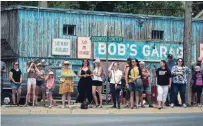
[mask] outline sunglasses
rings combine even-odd
[[[20,64],[16,64],[14,65],[18,65]]]
[[[196,61],[199,62],[203,62],[201,61]]]
[[[66,65],[70,65],[68,64],[63,64]]]
[[[180,62],[184,62],[182,61],[177,61]]]

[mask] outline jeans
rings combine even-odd
[[[178,92],[180,92],[180,96],[181,98],[182,104],[185,104],[185,98],[186,84],[183,84],[173,83],[172,90],[172,99],[171,100],[173,104],[175,103],[177,98]]]
[[[203,86],[193,85],[193,93],[197,93],[197,103],[201,103],[201,97]]]
[[[116,106],[116,101],[119,107],[120,105],[120,97],[121,85],[119,84],[117,84],[117,88],[115,88],[115,84],[112,84],[111,82],[110,87],[110,88],[113,100],[114,105]]]

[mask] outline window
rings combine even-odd
[[[77,26],[73,25],[63,25],[63,35],[75,35],[75,27]]]
[[[152,30],[152,39],[158,39],[163,40],[163,37],[164,31],[154,30]]]

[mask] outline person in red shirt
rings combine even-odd
[[[146,69],[145,68],[145,64],[143,61],[139,63],[140,65],[141,70],[142,68],[142,72],[143,78],[142,76],[143,85],[141,89],[142,93],[141,91],[140,96],[141,102],[140,100],[141,104],[141,107],[145,107],[143,103],[143,93],[145,93],[147,98],[147,101],[149,105],[149,107],[153,107],[151,104],[151,84],[149,82],[150,72]]]

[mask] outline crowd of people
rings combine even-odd
[[[186,84],[190,81],[192,91],[192,104],[201,104],[201,96],[203,88],[203,75],[202,58],[198,58],[198,62],[192,65],[192,70],[185,66],[182,58],[178,58],[175,62],[172,55],[168,55],[168,61],[162,60],[160,62],[160,67],[155,69],[155,76],[152,77],[152,73],[150,73],[148,69],[145,68],[145,62],[134,59],[128,58],[123,70],[119,69],[119,62],[113,62],[108,69],[108,80],[110,84],[110,90],[113,104],[112,108],[116,108],[120,109],[121,107],[120,95],[122,94],[127,102],[127,107],[132,109],[142,107],[144,108],[145,106],[143,102],[143,93],[145,94],[147,103],[149,104],[149,107],[156,107],[152,105],[151,90],[152,86],[151,82],[148,78],[156,78],[157,88],[157,109],[163,109],[167,105],[173,107],[179,104],[177,99],[178,93],[180,93],[181,101],[183,107],[187,107],[185,100]],[[77,102],[83,103],[87,102],[89,106],[94,106],[97,108],[102,108],[102,91],[105,75],[100,60],[96,59],[94,62],[95,67],[92,69],[88,60],[89,59],[84,59],[80,70],[78,76],[80,79],[78,83],[78,95]],[[29,105],[32,96],[32,106],[38,106],[38,99],[39,91],[41,92],[43,100],[43,105],[46,106],[45,101],[47,95],[48,105],[50,108],[56,104],[52,96],[55,84],[53,71],[49,68],[47,75],[44,70],[41,63],[35,64],[34,61],[29,61],[27,68],[27,91],[25,107]],[[71,95],[74,91],[73,78],[75,75],[70,67],[70,61],[64,61],[63,67],[61,71],[59,88],[59,92],[62,96],[62,108],[69,107],[71,103]],[[12,98],[13,104],[18,105],[20,100],[21,93],[22,73],[18,66],[18,62],[15,62],[12,69],[10,71],[10,79],[12,91]],[[191,73],[193,78],[190,80],[188,78]],[[66,97],[68,101],[68,105],[65,105]]]

